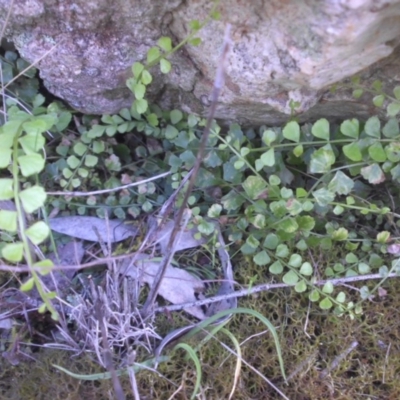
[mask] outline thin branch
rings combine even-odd
[[[168,251],[164,258],[149,294],[142,310],[144,316],[148,315],[153,305],[161,284],[163,278],[170,262],[174,255],[174,245],[181,230],[182,222],[187,206],[188,200],[195,185],[196,179],[202,162],[203,162],[205,150],[216,109],[218,98],[224,84],[224,80],[225,66],[230,47],[230,23],[226,27],[222,50],[211,96],[211,104],[206,125],[203,132],[202,138],[193,169],[184,198],[175,218],[175,226],[171,233],[170,239],[167,247]]]
[[[264,284],[257,285],[249,289],[244,289],[223,295],[215,296],[193,302],[174,305],[159,307],[155,308],[153,312],[165,312],[176,311],[192,307],[205,305],[220,301],[237,297],[244,297],[252,294],[276,289],[294,287],[294,286],[283,283],[273,284],[266,283]],[[312,284],[315,286],[322,286],[328,283],[338,286],[345,284],[347,282],[352,282],[370,280],[382,279],[381,274],[371,274],[365,275],[348,277],[317,281]],[[386,278],[399,278],[400,276],[395,273],[390,273]]]
[[[324,379],[333,369],[337,368],[341,361],[352,351],[357,347],[359,343],[356,341],[354,341],[340,354],[337,356],[327,368],[320,372],[319,377],[320,379]]]
[[[136,186],[153,181],[158,179],[163,178],[171,174],[170,171],[163,173],[153,177],[136,182],[131,183],[121,186],[114,188],[100,190],[88,192],[78,192],[80,191],[72,192],[59,191],[55,192],[45,192],[48,194],[46,195],[64,196],[79,197],[83,196],[87,196],[98,195],[117,191]]]

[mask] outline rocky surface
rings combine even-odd
[[[400,0],[256,0],[252,1],[222,0],[220,8],[222,20],[210,22],[199,34],[203,42],[199,47],[187,46],[172,57],[173,70],[166,77],[154,69],[150,97],[159,101],[162,106],[202,114],[207,112],[209,97],[226,23],[232,23],[232,49],[229,59],[226,83],[217,111],[217,117],[226,122],[236,122],[254,125],[284,123],[291,112],[290,101],[301,103],[295,110],[301,121],[315,119],[321,116],[336,118],[356,117],[365,118],[371,114],[371,96],[365,95],[356,101],[351,96],[351,90],[340,90],[333,94],[329,90],[333,84],[339,83],[356,74],[360,74],[368,85],[375,79],[382,79],[388,90],[400,83]],[[171,36],[175,45],[187,36],[191,19],[205,20],[213,3],[209,0],[188,1],[176,0],[67,0],[60,2],[53,0],[0,0],[0,21],[4,23],[9,6],[14,5],[4,34],[13,41],[23,57],[31,62],[38,62],[40,73],[48,90],[68,102],[73,108],[88,113],[113,113],[131,104],[130,92],[125,85],[133,62],[144,60],[148,49],[162,36]]]

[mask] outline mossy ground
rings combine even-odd
[[[241,346],[243,359],[276,385],[290,399],[400,399],[400,382],[397,378],[400,372],[400,320],[398,313],[400,306],[400,282],[395,278],[383,284],[387,295],[364,301],[364,313],[353,320],[348,316],[337,317],[330,311],[322,311],[317,304],[309,304],[307,297],[288,289],[260,293],[240,300],[240,306],[257,310],[271,320],[279,334],[286,372],[290,378],[288,385],[283,382],[273,339],[262,323],[247,315],[235,315],[227,327],[240,342],[245,341]],[[114,399],[111,381],[79,381],[54,368],[51,364],[57,364],[79,374],[90,374],[104,371],[86,355],[72,357],[70,353],[58,350],[42,349],[32,355],[37,361],[25,361],[13,367],[2,358],[0,372],[0,399],[22,400],[39,399],[48,400],[109,399]],[[195,381],[195,369],[193,363],[186,359],[184,352],[177,352],[170,362],[159,365],[160,375],[145,371],[138,373],[136,377],[141,399],[168,399],[176,391],[175,399],[190,399]],[[201,394],[203,399],[228,399],[233,384],[236,358],[223,348],[217,340],[210,340],[199,352],[203,373]],[[233,399],[270,399],[281,398],[265,380],[243,364]],[[121,380],[128,399],[132,399],[129,379],[123,376]],[[216,337],[233,348],[227,337],[220,333]],[[346,356],[346,350],[355,340],[359,344]],[[253,268],[244,264],[237,270],[243,273],[245,268]],[[335,365],[334,360],[340,355],[344,356]],[[354,291],[348,290],[348,296],[354,296]],[[194,347],[199,339],[191,339]]]

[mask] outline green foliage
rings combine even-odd
[[[331,310],[337,315],[348,313],[353,316],[361,312],[361,302],[371,297],[378,287],[362,286],[358,299],[342,291],[328,280],[377,273],[385,280],[392,273],[400,275],[399,261],[388,258],[387,245],[395,239],[397,211],[393,200],[399,196],[400,170],[399,124],[396,117],[400,111],[400,87],[394,88],[393,95],[384,93],[381,83],[375,82],[370,89],[363,88],[355,81],[353,95],[358,99],[366,90],[372,92],[375,106],[386,107],[387,121],[373,115],[366,122],[353,118],[334,125],[324,118],[302,125],[293,119],[281,127],[262,127],[244,130],[236,123],[225,129],[214,122],[203,162],[190,203],[199,234],[208,235],[214,228],[205,217],[227,219],[226,232],[232,246],[257,268],[257,273],[246,277],[251,286],[267,272],[276,280],[294,288],[294,292],[316,304],[321,310]],[[56,101],[45,107],[45,98],[38,92],[34,75],[27,75],[13,81],[17,73],[26,67],[17,56],[7,52],[2,63],[4,82],[6,115],[0,128],[0,200],[13,200],[16,210],[0,210],[1,256],[8,263],[27,263],[31,275],[20,287],[21,291],[38,290],[44,302],[41,311],[51,310],[54,319],[58,316],[51,303],[54,293],[45,291],[35,267],[40,267],[43,275],[51,269],[51,260],[35,262],[30,245],[42,246],[51,233],[42,216],[55,206],[65,213],[108,215],[123,219],[151,212],[162,205],[194,164],[205,120],[195,115],[188,115],[179,110],[163,110],[146,100],[147,88],[152,83],[156,67],[166,75],[173,67],[169,57],[187,43],[198,45],[201,40],[196,35],[206,22],[192,21],[191,31],[185,40],[174,47],[171,38],[162,37],[148,51],[145,59],[132,65],[132,77],[125,82],[134,95],[133,107],[123,109],[116,115],[83,116],[75,131],[69,130],[73,115]],[[114,188],[166,172],[171,173],[164,181],[148,182],[127,190],[79,198],[59,198],[48,196],[45,191],[90,191]],[[339,254],[334,262],[318,264],[309,256],[321,253]],[[36,221],[25,226],[25,215]],[[198,369],[197,354],[190,354]],[[282,368],[279,343],[274,335]],[[382,182],[386,192],[375,189]],[[214,9],[209,18],[219,18]]]
[[[24,260],[30,269],[31,277],[20,286],[21,291],[29,291],[36,287],[44,302],[41,311],[50,310],[53,318],[57,319],[58,315],[51,303],[49,295],[44,289],[39,276],[34,267],[39,265],[35,263],[30,244],[40,245],[49,237],[50,229],[44,221],[38,221],[27,227],[25,221],[26,215],[34,213],[45,205],[47,196],[43,187],[38,182],[37,177],[45,168],[45,158],[43,150],[45,142],[44,133],[55,125],[57,118],[53,113],[44,113],[36,115],[31,115],[15,106],[11,105],[8,110],[8,121],[0,127],[0,141],[3,145],[4,164],[0,167],[11,174],[11,178],[0,178],[0,200],[12,200],[15,206],[15,211],[1,210],[0,229],[12,234],[10,241],[3,243],[1,253],[3,258],[9,263],[18,263]],[[14,236],[18,231],[19,239]]]

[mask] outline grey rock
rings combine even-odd
[[[400,55],[400,0],[280,0],[241,2],[234,0],[223,0],[220,6],[222,20],[210,22],[199,34],[203,42],[199,47],[187,46],[172,56],[172,72],[165,77],[156,68],[152,71],[154,78],[149,95],[151,101],[157,100],[162,107],[183,109],[188,112],[206,115],[209,104],[209,97],[226,23],[232,24],[232,50],[229,57],[226,84],[218,105],[216,116],[224,123],[237,122],[247,125],[280,124],[286,122],[291,112],[291,100],[302,104],[295,111],[301,121],[312,120],[323,116],[331,119],[353,117],[365,118],[377,111],[371,104],[371,95],[365,95],[356,101],[351,96],[351,90],[340,90],[332,94],[329,90],[333,84],[342,82],[356,74],[360,74],[367,85],[376,79],[382,79],[386,90],[391,91],[400,81],[399,59]],[[6,37],[12,39],[23,57],[32,63],[43,57],[38,64],[45,86],[76,109],[86,113],[114,113],[131,104],[132,97],[124,82],[131,74],[130,67],[136,61],[143,61],[149,48],[162,36],[171,36],[175,45],[188,35],[190,21],[207,19],[212,1],[185,2],[181,0],[89,0],[81,0],[57,2],[53,0],[0,0],[0,22],[4,23],[9,6],[13,3],[12,13],[5,31]]]

